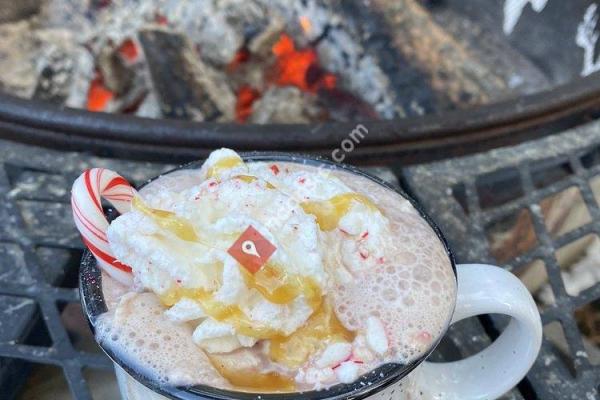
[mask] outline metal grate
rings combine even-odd
[[[577,253],[574,247],[583,240],[600,234],[600,207],[596,186],[591,184],[594,177],[600,176],[600,123],[594,122],[568,132],[514,147],[494,150],[488,153],[408,168],[403,173],[406,185],[421,202],[446,234],[459,262],[485,262],[501,265],[523,279],[527,270],[532,267],[539,273],[546,271],[548,277],[544,289],[547,304],[540,303],[544,333],[544,339],[540,356],[519,389],[527,398],[548,399],[597,399],[600,395],[600,367],[597,354],[600,350],[598,338],[585,338],[575,316],[585,310],[595,318],[596,330],[600,328],[597,321],[600,316],[600,282],[573,293],[567,292],[564,264],[565,248]],[[482,318],[483,327],[494,337],[506,321],[498,318]],[[561,230],[551,218],[549,208],[566,217]],[[575,218],[569,212],[577,206],[579,226],[573,226],[566,218]],[[510,232],[514,240],[507,239],[497,232]],[[496,247],[498,237],[505,239],[504,246]],[[596,277],[600,278],[600,266],[595,263]],[[575,258],[586,255],[580,249]],[[568,199],[567,205],[556,199]]]
[[[108,161],[80,154],[52,152],[0,140],[0,311],[0,399],[10,399],[16,397],[28,379],[33,379],[29,385],[48,385],[44,381],[48,379],[66,380],[66,385],[75,399],[92,399],[92,393],[86,379],[98,371],[111,371],[112,365],[91,339],[89,330],[82,316],[76,287],[78,268],[83,246],[71,221],[69,198],[70,184],[82,170],[91,166],[110,164],[114,168],[124,172],[134,182],[140,182],[172,167],[156,164]],[[59,368],[58,378],[47,376],[53,369],[42,369],[38,381],[35,377],[41,365],[51,365]],[[36,398],[36,394],[30,394],[28,398]],[[65,379],[59,376],[61,368]]]
[[[596,398],[599,368],[589,364],[573,314],[574,309],[600,298],[598,284],[575,297],[569,296],[561,283],[559,267],[553,256],[554,249],[590,233],[600,233],[600,213],[590,187],[586,187],[588,178],[600,172],[599,157],[587,151],[600,144],[599,123],[585,128],[511,149],[496,150],[486,154],[411,168],[399,172],[406,190],[412,191],[443,228],[460,261],[494,261],[485,238],[487,225],[525,208],[530,214],[537,241],[531,248],[507,261],[507,268],[516,271],[529,262],[540,258],[545,262],[557,305],[544,309],[543,316],[544,325],[558,320],[564,331],[573,360],[574,378],[549,342],[545,341],[542,355],[526,381],[504,399]],[[68,200],[70,184],[80,171],[91,166],[106,166],[124,173],[135,184],[173,167],[166,165],[102,159],[79,153],[64,153],[0,141],[0,291],[0,393],[2,399],[16,398],[24,386],[29,387],[41,365],[54,365],[66,380],[65,384],[74,399],[109,399],[95,391],[90,371],[110,371],[111,364],[93,343],[82,346],[78,336],[88,328],[82,320],[70,323],[64,314],[79,314],[76,278],[82,247],[72,222]],[[572,186],[579,188],[593,222],[554,239],[546,232],[542,213],[535,205],[543,198]],[[433,357],[439,360],[455,359],[478,351],[488,345],[504,321],[468,319],[454,326]],[[501,203],[485,197],[489,191],[514,180],[522,180],[521,189],[505,193]],[[550,165],[569,166],[556,169],[548,183],[536,172],[544,155],[552,157]]]

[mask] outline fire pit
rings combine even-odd
[[[600,110],[600,79],[593,74],[599,68],[594,52],[597,9],[591,1],[558,2],[505,0],[467,5],[458,0],[430,1],[324,1],[208,0],[199,2],[167,0],[103,1],[33,0],[7,4],[0,18],[0,66],[5,72],[0,79],[0,131],[3,137],[44,145],[77,150],[90,150],[103,155],[183,161],[198,157],[212,148],[223,145],[243,150],[299,150],[329,154],[361,122],[369,133],[346,160],[372,161],[393,158],[412,163],[518,142],[555,129],[573,126]]]
[[[42,0],[31,17],[14,22],[5,22],[0,29],[6,39],[2,50],[7,56],[5,62],[25,65],[19,73],[9,74],[2,79],[5,90],[21,97],[46,100],[56,104],[96,111],[131,114],[154,118],[167,118],[199,121],[267,123],[305,123],[332,120],[391,118],[408,114],[393,92],[389,76],[382,70],[382,64],[367,49],[354,20],[349,21],[331,5],[317,1],[288,3],[284,1],[249,0],[203,1],[96,1],[85,3],[68,0]],[[412,108],[423,108],[415,102]]]

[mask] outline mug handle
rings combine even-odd
[[[478,353],[462,360],[441,363],[425,362],[420,369],[416,384],[419,390],[429,395],[433,399],[488,400],[495,399],[513,388],[526,374],[536,359],[541,345],[542,331],[541,319],[535,303],[527,289],[518,278],[511,273],[495,266],[480,264],[463,264],[457,266],[458,287],[456,308],[451,324],[469,317],[484,314],[503,314],[511,317],[510,323],[502,333],[490,346]]]

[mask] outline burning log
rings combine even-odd
[[[303,47],[315,48],[322,65],[326,67],[327,71],[336,75],[337,79],[336,87],[341,88],[366,101],[377,113],[379,117],[392,118],[408,114],[394,94],[388,74],[383,68],[387,65],[392,65],[404,76],[407,70],[390,59],[391,49],[379,49],[377,40],[369,41],[373,35],[371,31],[362,29],[364,23],[371,24],[367,18],[373,15],[370,5],[365,5],[361,2],[311,0],[303,2],[288,2],[284,0],[272,0],[269,4],[274,4],[286,19],[286,32],[294,38],[296,44]],[[359,15],[361,24],[350,23]],[[386,54],[385,61],[375,56],[380,54]]]
[[[285,22],[279,17],[275,15],[269,21],[267,27],[249,41],[248,48],[251,53],[259,57],[265,57],[269,56],[275,43],[279,40],[285,28]]]
[[[239,88],[237,93],[236,118],[238,122],[251,121],[257,123],[278,122],[308,122],[317,119],[322,121],[327,114],[347,121],[349,115],[359,111],[372,116],[377,114],[370,107],[343,90],[335,90],[337,77],[320,66],[316,50],[312,47],[298,49],[291,36],[285,33],[280,33],[279,29],[273,29],[272,34],[279,32],[277,37],[260,38],[261,45],[252,47],[261,53],[257,55],[250,50],[251,46],[241,48],[228,66],[227,70],[234,86]],[[323,106],[337,100],[342,100],[339,105],[332,105],[335,110],[328,114]],[[272,43],[267,54],[264,49],[267,43]],[[281,86],[281,90],[274,88]]]
[[[445,32],[449,33],[468,53],[504,82],[504,84],[511,92],[532,93],[546,89],[550,87],[550,81],[544,72],[533,62],[523,54],[513,48],[503,35],[497,35],[479,26],[469,17],[452,9],[440,8],[431,14],[438,25],[443,26]]]
[[[440,27],[419,3],[413,0],[374,0],[372,4],[389,26],[390,32],[394,32],[393,45],[409,60],[414,60],[415,66],[428,75],[432,87],[439,93],[447,97],[455,106],[464,107],[487,102],[491,96],[507,91],[505,83],[484,65],[480,63],[462,46]]]
[[[97,59],[97,72],[88,92],[87,109],[93,111],[116,111],[124,113],[133,113],[140,107],[149,89],[147,74],[144,64],[140,62],[142,58],[136,41],[130,38],[117,45],[108,42],[101,50]]]
[[[143,48],[153,84],[159,99],[162,111],[166,117],[182,119],[191,119],[205,121],[213,121],[220,118],[233,119],[236,100],[224,74],[210,67],[199,59],[197,54],[183,36],[156,29],[152,30],[146,29],[139,32],[140,42]]]
[[[339,29],[333,29],[317,45],[318,56],[329,69],[339,77],[340,83],[343,88],[370,104],[380,117],[389,118],[408,115],[406,111],[401,106],[392,90],[389,78],[381,68],[378,60],[367,54],[364,48],[353,41],[349,33]]]

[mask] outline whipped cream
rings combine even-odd
[[[290,379],[298,390],[323,388],[340,382],[348,383],[384,362],[407,362],[429,347],[444,329],[451,312],[455,288],[449,259],[434,233],[407,201],[386,189],[370,190],[377,185],[363,178],[333,170],[290,163],[260,162],[244,163],[238,154],[228,148],[212,152],[200,170],[178,171],[161,177],[141,190],[130,211],[118,217],[108,228],[107,235],[115,258],[133,268],[135,292],[153,292],[164,308],[162,319],[191,330],[191,341],[210,358],[215,369],[233,385],[248,391],[245,381],[236,382],[233,359],[252,360],[260,382],[276,375],[280,386]],[[262,269],[253,275],[228,250],[247,227],[252,227],[276,248]],[[419,230],[419,248],[408,238],[406,249],[400,241],[410,229]],[[412,261],[425,258],[424,273],[410,271]],[[187,379],[183,384],[204,383]],[[404,220],[410,221],[408,228],[401,225]],[[392,199],[381,202],[382,195]],[[410,324],[404,318],[417,320]]]

